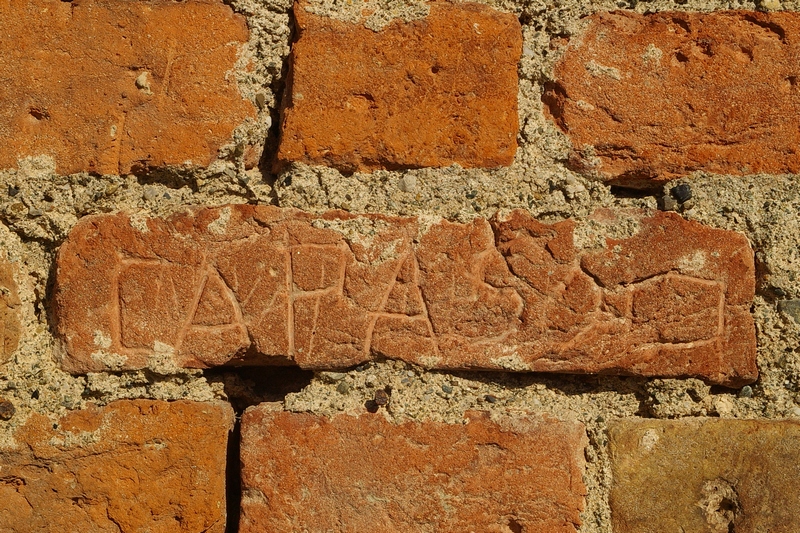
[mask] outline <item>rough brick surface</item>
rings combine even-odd
[[[698,170],[731,174],[800,172],[800,142],[797,57],[800,52],[800,18],[797,13],[765,13],[742,11],[705,14],[666,12],[643,15],[627,12],[594,14],[585,33],[572,41],[555,71],[556,81],[545,93],[544,100],[557,123],[570,136],[575,148],[571,161],[576,168],[614,182],[639,186],[665,181]]]
[[[517,18],[480,4],[432,2],[428,17],[407,23],[397,20],[380,32],[308,13],[302,4],[294,5],[299,37],[292,49],[292,65],[282,117],[282,130],[277,167],[295,161],[332,166],[345,171],[447,166],[455,162],[465,167],[495,167],[511,164],[515,153],[517,129],[517,65],[521,52],[521,29]]]
[[[756,379],[754,323],[748,309],[754,293],[754,257],[745,236],[688,222],[676,214],[600,211],[582,223],[569,220],[551,225],[540,224],[525,211],[515,211],[505,217],[462,224],[441,221],[425,226],[415,219],[331,212],[320,216],[267,206],[228,206],[144,221],[122,214],[82,218],[61,248],[57,259],[55,311],[64,367],[73,372],[142,367],[167,356],[176,366],[203,367],[231,363],[296,363],[305,368],[345,368],[381,355],[435,368],[618,373],[651,376],[699,376],[716,383],[739,384]]]
[[[12,533],[79,531],[83,532],[222,533],[225,527],[225,469],[227,435],[233,424],[233,411],[227,404],[135,400],[114,402],[105,407],[71,412],[54,425],[49,419],[35,413],[14,435],[17,448],[0,450],[0,531]]]
[[[775,421],[697,419],[676,421],[617,421],[610,430],[614,485],[611,496],[613,530],[618,533],[660,533],[670,531],[721,533],[753,533],[757,532],[790,533],[800,530],[800,492],[796,489],[800,475],[800,424],[796,421]]]
[[[466,531],[552,533],[576,531],[585,491],[582,479],[586,438],[581,424],[520,414],[491,417],[486,413],[467,413],[468,423],[412,422],[394,425],[379,414],[356,417],[340,415],[331,419],[310,414],[278,412],[259,407],[249,409],[242,418],[242,471],[243,495],[240,531],[246,533],[265,531],[371,531],[460,532]]]
[[[6,261],[0,259],[0,365],[10,359],[18,344],[21,332],[21,326],[18,314],[18,309],[20,302],[14,277],[12,265]]]
[[[16,167],[18,157],[42,155],[53,156],[60,174],[84,171],[119,174],[165,165],[207,165],[216,155],[217,149],[231,138],[234,127],[254,113],[253,106],[239,95],[234,77],[228,74],[236,62],[237,48],[249,39],[244,19],[220,1],[206,0],[129,2],[122,0],[22,0],[0,3],[0,20],[4,21],[0,41],[0,78],[3,88],[0,110],[0,168]]]

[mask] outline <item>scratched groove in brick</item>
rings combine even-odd
[[[449,166],[455,162],[464,167],[496,167],[511,165],[517,148],[517,66],[522,50],[522,31],[517,17],[474,3],[431,2],[429,16],[410,22],[395,21],[379,32],[307,12],[305,3],[299,2],[294,9],[299,35],[292,48],[291,67],[281,120],[282,130],[276,168],[294,161],[330,166],[345,171]]]
[[[246,410],[242,420],[242,470],[243,492],[240,531],[355,531],[484,532],[575,533],[584,504],[585,488],[583,482],[585,435],[582,424],[520,413],[490,417],[487,413],[467,412],[467,424],[448,424],[434,421],[392,424],[379,414],[356,417],[341,414],[331,419],[311,414],[270,411],[267,405]]]
[[[0,168],[16,167],[19,157],[46,155],[55,158],[57,172],[64,174],[86,171],[102,174],[121,174],[166,165],[183,165],[187,160],[197,167],[207,165],[216,157],[218,149],[232,138],[233,129],[254,113],[254,107],[239,94],[234,77],[228,74],[236,64],[238,48],[249,40],[245,19],[217,0],[131,2],[116,0],[80,0],[72,2],[53,0],[25,0],[0,3],[0,20],[5,21],[0,45],[0,78],[5,86],[0,109]]]
[[[607,373],[653,376],[698,376],[715,383],[740,384],[756,379],[754,325],[748,308],[754,293],[754,257],[745,236],[688,222],[676,214],[598,211],[589,220],[541,224],[524,211],[468,223],[441,221],[425,226],[416,219],[331,212],[321,216],[267,206],[228,206],[220,208],[198,209],[166,219],[133,220],[126,214],[85,217],[74,229],[58,254],[54,303],[62,366],[73,372],[143,367],[156,358],[170,357],[178,367],[293,362],[308,369],[345,368],[379,357],[399,359],[431,368]],[[603,238],[625,219],[639,227],[631,236]],[[594,243],[580,249],[575,243],[586,227],[600,228]]]
[[[591,16],[587,31],[570,42],[565,55],[555,69],[555,82],[546,90],[543,99],[552,118],[571,139],[575,148],[569,161],[574,168],[612,182],[646,187],[700,170],[722,174],[791,173],[800,172],[800,154],[796,148],[800,140],[797,57],[800,52],[800,17],[794,12],[766,13],[747,10],[710,13],[663,12],[644,15],[629,12],[599,13]]]

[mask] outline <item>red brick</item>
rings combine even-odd
[[[790,533],[800,530],[800,493],[797,489],[797,481],[800,477],[800,423],[796,421],[695,419],[691,420],[631,420],[614,422],[610,431],[613,483],[610,501],[614,533],[659,533],[673,531],[720,533],[753,533],[757,532]]]
[[[423,228],[416,219],[331,212],[321,216],[261,205],[193,210],[170,218],[137,223],[125,214],[86,217],[76,226],[58,254],[54,302],[63,366],[73,372],[145,367],[149,360],[169,354],[177,367],[205,367],[229,363],[295,363],[310,369],[345,368],[382,356],[439,369],[497,369],[660,376],[698,376],[715,383],[740,384],[756,379],[754,322],[749,312],[755,281],[753,254],[745,236],[688,222],[676,214],[599,211],[590,221],[541,224],[523,210],[489,221],[481,218],[465,224],[442,221]],[[590,223],[599,235],[594,247],[579,248],[573,243],[576,230],[584,233]],[[627,224],[639,228],[631,237],[602,237]]]
[[[570,161],[575,168],[613,183],[646,187],[696,171],[732,174],[800,172],[797,57],[800,52],[800,18],[797,13],[765,13],[746,11],[703,13],[665,12],[643,15],[627,12],[604,13],[591,16],[587,31],[570,42],[565,55],[555,68],[555,83],[545,92],[544,99],[554,120],[570,137],[575,148]]]
[[[466,424],[411,422],[395,425],[380,415],[322,417],[303,413],[274,412],[263,406],[249,409],[242,418],[242,475],[243,493],[240,532],[245,533],[267,531],[383,531],[492,532],[523,531],[531,533],[576,532],[584,502],[585,489],[582,479],[586,439],[582,424],[529,415],[490,416],[486,413],[468,412]]]
[[[46,417],[34,413],[14,435],[16,448],[0,450],[0,530],[9,533],[80,531],[84,532],[221,533],[225,530],[226,506],[225,495],[226,441],[233,424],[233,411],[227,404],[135,400],[115,402],[104,407],[71,412],[54,424]]]
[[[0,364],[9,360],[18,346],[21,334],[21,326],[18,313],[21,302],[19,298],[12,265],[4,260],[0,260]]]
[[[233,14],[231,8],[216,0],[154,1],[100,0],[17,0],[0,2],[0,20],[4,20],[0,42],[0,75],[4,88],[0,109],[0,168],[16,166],[19,157],[43,155],[52,156],[61,174],[83,171],[118,174],[166,165],[207,165],[216,157],[219,146],[231,140],[233,129],[254,112],[254,107],[240,96],[234,76],[229,74],[236,62],[237,47],[248,41],[248,31],[243,17]]]
[[[521,28],[517,18],[474,3],[431,2],[428,17],[410,22],[394,21],[378,33],[359,24],[351,24],[308,13],[304,4],[294,4],[299,36],[292,49],[290,73],[282,116],[282,130],[277,167],[292,161],[331,166],[346,171],[447,166],[455,162],[464,167],[494,167],[510,165],[515,155],[517,128],[517,65],[521,52]]]

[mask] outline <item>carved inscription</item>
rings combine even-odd
[[[219,209],[202,209],[168,220],[152,219],[136,230],[126,214],[91,218],[81,223],[62,247],[58,262],[56,308],[65,367],[77,372],[102,368],[141,368],[155,358],[169,357],[178,367],[206,367],[224,364],[279,364],[293,362],[307,368],[343,368],[381,357],[400,359],[428,367],[614,373],[655,376],[699,376],[715,383],[736,384],[756,379],[754,329],[748,308],[754,289],[753,255],[744,236],[703,227],[672,214],[624,213],[635,220],[637,230],[614,240],[616,214],[605,212],[580,223],[570,220],[546,226],[522,211],[463,224],[440,221],[423,230],[415,219],[333,212],[320,216],[270,207],[230,206]],[[589,223],[599,238],[577,247],[575,233]]]

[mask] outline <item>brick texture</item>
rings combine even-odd
[[[800,18],[797,13],[760,13],[747,10],[704,14],[667,12],[644,15],[627,12],[593,14],[585,34],[571,41],[565,55],[555,69],[556,80],[543,95],[552,118],[570,137],[575,148],[570,163],[577,169],[615,183],[636,186],[650,186],[697,170],[729,174],[800,172],[797,57],[800,52]]]
[[[658,533],[676,531],[719,533],[758,532],[788,533],[800,530],[800,493],[797,489],[797,481],[800,477],[800,423],[793,421],[695,419],[678,421],[650,420],[615,422],[610,431],[613,475],[611,502],[614,531],[620,533]]]
[[[227,435],[233,424],[233,410],[223,403],[166,402],[145,400],[117,401],[105,407],[73,411],[55,423],[36,413],[14,434],[15,448],[0,450],[0,531],[12,533],[79,531],[83,532],[222,533],[225,527],[225,466]]]
[[[521,26],[515,17],[479,4],[431,2],[429,17],[409,22],[396,21],[380,32],[308,13],[303,3],[294,5],[299,36],[292,49],[291,68],[282,117],[282,129],[277,168],[294,161],[331,166],[346,171],[447,166],[455,162],[464,167],[495,167],[511,164],[516,150],[517,118],[517,68],[522,46]]]
[[[338,416],[332,419],[308,414],[269,411],[266,407],[250,408],[242,418],[242,473],[243,495],[240,531],[246,533],[265,531],[341,531],[492,532],[523,531],[531,533],[576,532],[585,491],[582,479],[586,438],[580,423],[523,415],[489,417],[487,413],[470,412],[467,425],[434,422],[393,424],[380,415]]]
[[[229,363],[295,363],[311,369],[346,368],[382,355],[433,368],[617,373],[650,376],[699,376],[716,383],[739,384],[756,379],[754,323],[748,309],[754,293],[754,256],[744,235],[708,228],[674,214],[598,211],[590,220],[542,224],[521,210],[504,217],[462,224],[443,221],[424,226],[416,219],[332,212],[317,216],[290,209],[242,205],[195,210],[166,219],[138,220],[124,214],[84,217],[58,251],[54,302],[62,365],[71,372],[142,368],[155,359],[169,357],[177,367],[206,367]],[[630,236],[612,237],[615,230],[636,227]]]
[[[231,138],[234,127],[255,113],[252,105],[240,97],[234,77],[228,74],[236,62],[237,48],[249,39],[245,21],[220,1],[206,0],[132,2],[123,0],[23,0],[0,3],[0,20],[4,21],[0,43],[0,76],[4,87],[0,112],[0,168],[15,167],[19,157],[45,155],[55,158],[58,173],[86,172],[120,174],[166,165],[207,165],[216,155],[217,149]]]
[[[18,309],[21,303],[19,298],[12,265],[4,260],[0,260],[0,364],[9,360],[18,346],[21,333],[21,326],[18,313]]]

